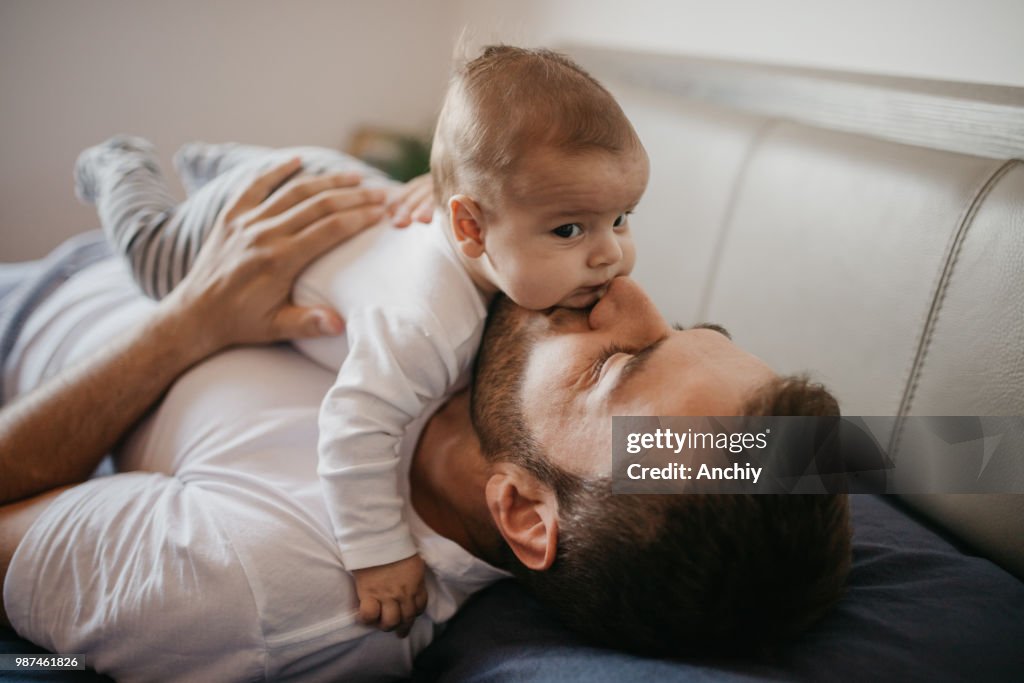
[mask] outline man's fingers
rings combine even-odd
[[[286,234],[290,234],[312,225],[318,220],[330,214],[364,206],[374,206],[381,205],[386,195],[384,189],[362,188],[334,188],[322,191],[283,212],[272,221],[267,229]]]
[[[359,610],[359,618],[362,623],[368,625],[374,625],[378,623],[381,617],[382,611],[382,607],[380,602],[373,598],[370,598],[360,601]]]
[[[324,308],[309,308],[291,305],[287,305],[279,309],[272,324],[273,335],[278,339],[310,338],[324,336],[336,336],[344,330],[344,321],[338,313],[332,310]]]
[[[357,173],[349,172],[296,178],[283,185],[268,198],[254,213],[254,220],[277,216],[321,193],[329,190],[354,187],[361,182],[361,176]]]
[[[328,215],[294,236],[294,243],[292,253],[292,266],[300,269],[334,246],[378,222],[384,216],[384,210],[381,205],[353,209]]]
[[[275,259],[282,269],[293,277],[317,258],[347,239],[378,222],[383,215],[385,209],[381,205],[369,206],[333,213],[317,221],[306,229],[278,240],[280,246],[275,251]]]
[[[227,206],[225,210],[225,223],[242,213],[257,206],[268,197],[273,190],[284,182],[301,168],[301,160],[296,157],[277,165],[260,174],[243,189]]]

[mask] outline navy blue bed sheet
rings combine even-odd
[[[522,588],[510,581],[499,583],[471,600],[450,624],[447,632],[418,657],[414,680],[447,682],[506,681],[703,681],[744,682],[774,680],[840,681],[1024,681],[1024,584],[989,561],[964,552],[886,499],[870,496],[853,496],[854,562],[847,591],[837,608],[811,631],[766,662],[694,660],[676,661],[644,659],[587,645],[552,619]],[[32,675],[1,672],[2,680],[107,680],[86,674]],[[7,632],[0,643],[0,653],[40,651]]]
[[[860,495],[851,497],[854,532],[854,561],[846,594],[836,609],[810,632],[775,655],[773,662],[651,660],[587,646],[548,616],[522,589],[508,581],[496,586],[467,604],[445,632],[417,661],[419,680],[459,681],[700,681],[743,682],[773,680],[845,681],[1024,681],[1024,583],[984,558],[968,555],[884,498]]]

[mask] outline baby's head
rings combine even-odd
[[[431,163],[437,205],[445,212],[451,231],[476,280],[506,293],[517,304],[535,310],[556,306],[585,307],[597,301],[613,277],[630,274],[636,257],[627,218],[643,194],[648,180],[648,157],[633,128],[612,95],[570,59],[552,52],[494,45],[456,71],[449,87],[434,136]]]

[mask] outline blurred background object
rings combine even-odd
[[[181,0],[174,2],[119,0],[3,0],[0,4],[0,261],[39,258],[67,236],[96,225],[93,209],[76,202],[70,177],[78,151],[121,131],[146,137],[156,144],[171,185],[180,192],[169,161],[177,147],[190,140],[229,141],[276,146],[306,144],[343,148],[362,126],[404,134],[431,130],[457,41],[464,40],[463,53],[490,42],[554,46],[571,43],[893,75],[1022,86],[1024,81],[1023,3],[1018,0],[982,0],[973,4],[950,0],[844,0],[840,2],[731,0],[637,0],[626,5],[612,0],[523,0],[513,3],[490,0],[336,0],[297,0],[285,3],[262,0]]]
[[[380,169],[396,180],[406,181],[423,174],[429,171],[430,147],[430,132],[422,135],[405,134],[372,126],[365,126],[356,130],[344,151]]]

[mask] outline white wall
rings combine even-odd
[[[0,262],[39,257],[70,234],[96,226],[94,209],[79,204],[73,195],[72,169],[79,150],[121,131],[150,138],[161,150],[165,173],[173,178],[170,157],[178,146],[187,140],[234,140],[272,145],[299,144],[343,145],[355,125],[373,122],[408,130],[430,127],[447,76],[452,30],[449,3],[422,3],[415,0],[325,1],[176,0],[172,2],[4,0],[0,3]]]
[[[439,102],[455,32],[467,25],[473,44],[502,40],[535,45],[575,42],[860,71],[1024,86],[1024,0],[846,0],[842,2],[799,0],[519,0],[515,3],[496,0],[297,0],[137,1],[129,0],[0,0],[0,262],[38,257],[75,231],[96,226],[92,208],[79,205],[72,194],[71,170],[79,150],[122,130],[151,138],[162,151],[165,169],[171,176],[169,158],[178,145],[192,139],[235,140],[268,144],[343,144],[354,127],[368,121],[409,130],[428,127]]]
[[[546,46],[569,41],[635,49],[937,79],[1024,86],[1024,2],[1016,0],[734,0],[521,0],[514,3],[501,0],[457,0],[457,17],[471,27],[479,43],[500,40]]]

